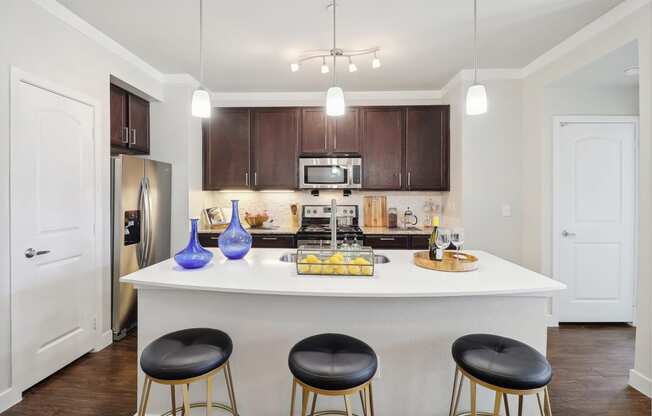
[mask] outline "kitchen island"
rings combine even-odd
[[[202,270],[183,270],[171,259],[123,277],[122,281],[136,286],[139,295],[138,334],[139,355],[148,343],[167,332],[192,327],[215,327],[227,332],[233,340],[234,352],[231,361],[239,412],[244,416],[287,415],[289,411],[292,378],[287,366],[287,356],[292,345],[307,336],[325,332],[344,333],[362,339],[374,348],[379,358],[379,369],[374,380],[374,399],[376,415],[444,415],[448,413],[454,367],[450,352],[451,345],[458,336],[476,332],[490,333],[516,338],[546,354],[546,300],[565,285],[485,252],[470,252],[480,259],[478,270],[466,273],[444,273],[422,269],[412,264],[412,251],[376,251],[389,259],[389,263],[376,265],[374,277],[320,276],[297,276],[295,264],[279,261],[288,249],[253,249],[242,261],[228,261],[216,249],[214,261]],[[148,414],[160,414],[169,409],[169,389],[154,385],[149,401]],[[479,408],[492,408],[493,397],[480,389]],[[341,400],[322,398],[319,407],[341,408]],[[192,401],[202,401],[206,388],[191,387]],[[535,414],[536,400],[526,400],[525,414]],[[214,394],[222,398],[227,396],[221,379]],[[461,403],[461,409],[467,408],[468,392]],[[360,407],[357,402],[353,408],[359,415]],[[139,370],[139,388],[144,376]]]

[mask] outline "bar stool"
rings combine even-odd
[[[501,407],[501,398],[504,402],[506,415],[510,416],[507,395],[518,395],[518,415],[522,416],[523,402],[523,396],[530,395],[536,395],[539,409],[541,416],[552,416],[548,386],[552,377],[552,370],[550,364],[544,356],[530,346],[516,340],[504,337],[486,334],[472,334],[461,337],[455,341],[452,347],[453,360],[457,363],[449,412],[449,416],[468,415],[499,415]],[[493,413],[485,412],[478,412],[476,408],[476,392],[477,384],[495,392],[495,396]],[[463,382],[466,377],[470,383],[470,389],[471,411],[467,413],[457,413]],[[543,404],[539,393],[544,395]]]
[[[376,354],[370,346],[355,338],[345,335],[328,333],[312,336],[297,343],[290,351],[288,362],[290,370],[293,375],[292,396],[290,416],[294,415],[295,400],[297,385],[302,388],[302,407],[301,416],[305,416],[310,393],[313,393],[310,416],[317,416],[330,414],[352,416],[351,396],[359,393],[364,416],[373,416],[372,378],[377,370],[378,363]],[[327,410],[316,412],[317,395],[332,396],[344,396],[345,411]]]
[[[145,376],[140,407],[137,416],[145,416],[152,382],[170,386],[172,409],[162,416],[176,415],[178,410],[182,410],[182,415],[190,415],[190,408],[205,407],[207,416],[211,414],[211,408],[218,408],[226,411],[235,416],[238,415],[229,361],[233,348],[232,341],[227,334],[217,329],[201,328],[194,328],[173,332],[165,335],[153,341],[143,350],[140,360],[140,364]],[[214,377],[221,371],[224,373],[230,405],[213,402],[212,397]],[[207,382],[206,403],[191,403],[189,399],[189,384],[203,380]],[[176,385],[181,385],[183,398],[183,406],[177,409],[175,389]]]

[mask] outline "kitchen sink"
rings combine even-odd
[[[295,253],[285,253],[280,257],[280,261],[282,262],[291,263],[296,263],[297,259],[297,254]],[[385,264],[390,262],[389,258],[383,255],[374,255],[374,264]]]

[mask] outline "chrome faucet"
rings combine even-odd
[[[336,200],[332,198],[331,203],[331,216],[330,220],[331,236],[331,249],[336,250],[337,248],[337,207]]]

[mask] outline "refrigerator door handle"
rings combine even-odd
[[[146,176],[143,180],[144,200],[143,202],[144,214],[143,222],[145,227],[144,234],[143,259],[141,268],[146,267],[151,264],[151,239],[152,235],[151,212],[151,197],[149,180]]]
[[[146,211],[146,205],[145,201],[146,197],[146,193],[145,178],[140,180],[138,207],[141,217],[141,229],[140,235],[141,237],[137,252],[139,269],[142,269],[145,265],[146,261],[145,254],[146,254],[147,236],[148,229],[146,221],[147,214]]]

